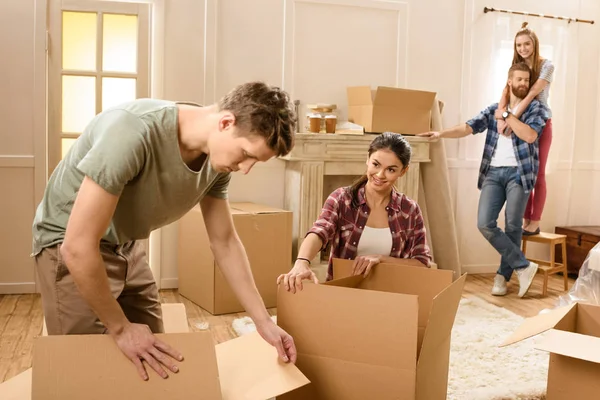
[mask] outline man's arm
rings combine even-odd
[[[296,350],[291,337],[277,326],[271,319],[260,296],[255,284],[250,267],[249,261],[244,247],[236,232],[227,199],[207,196],[200,203],[201,208],[213,254],[221,270],[241,304],[253,320],[260,334],[268,342],[277,348],[282,360],[295,362]]]
[[[153,336],[148,326],[130,323],[111,292],[105,266],[100,253],[100,240],[109,225],[115,210],[119,196],[110,193],[86,176],[83,181],[72,209],[67,226],[64,240],[60,250],[60,254],[70,273],[81,295],[105,326],[123,353],[133,362],[142,378],[147,380],[148,376],[141,361],[142,357],[163,379],[168,376],[158,362],[177,373],[177,367],[165,354],[179,360],[183,359],[181,354]]]
[[[538,137],[538,133],[527,124],[521,121],[515,116],[509,113],[509,115],[506,119],[507,124],[518,137],[524,141],[528,143],[534,143]]]
[[[465,137],[471,134],[479,133],[484,131],[488,128],[490,120],[493,116],[497,105],[493,104],[480,112],[479,114],[470,120],[463,124],[458,125],[452,128],[437,132],[428,132],[417,134],[417,136],[421,136],[435,138],[460,138]]]
[[[465,137],[473,133],[472,127],[465,123],[466,124],[461,124],[451,128],[438,132],[434,131],[421,133],[417,134],[417,136],[428,137],[435,139],[442,138],[460,138]]]
[[[264,323],[270,321],[270,317],[259,294],[254,281],[245,249],[235,230],[229,205],[227,200],[210,196],[206,196],[200,203],[212,251],[219,266],[243,306],[257,324]]]
[[[81,186],[71,212],[66,230],[64,242],[60,248],[61,255],[81,294],[110,333],[120,334],[129,322],[118,303],[111,294],[105,266],[100,253],[99,246],[100,240],[109,225],[115,210],[119,197],[108,192],[91,179],[86,176]]]

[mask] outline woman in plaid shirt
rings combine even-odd
[[[310,268],[310,261],[330,243],[332,243],[327,276],[327,281],[332,279],[332,259],[337,258],[355,260],[353,273],[367,275],[374,266],[381,262],[393,263],[401,259],[414,259],[414,265],[428,267],[432,257],[426,241],[426,233],[420,208],[417,203],[395,189],[393,184],[408,171],[411,154],[410,144],[399,134],[385,132],[374,139],[369,147],[366,174],[356,181],[352,186],[339,188],[330,194],[323,207],[319,217],[307,234],[301,246],[294,266],[289,273],[279,276],[277,282],[283,282],[286,290],[294,292],[302,289],[302,280],[310,279],[317,283],[317,278]]]

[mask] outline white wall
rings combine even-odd
[[[256,78],[281,86],[302,103],[329,102],[337,104],[343,119],[346,112],[346,85],[388,85],[436,91],[446,103],[445,120],[449,125],[459,121],[464,9],[464,0],[422,0],[398,1],[348,0],[224,0],[214,1],[174,0],[166,3],[165,39],[164,94],[166,98],[193,100],[204,103],[213,102],[236,85]],[[283,208],[284,163],[276,160],[256,167],[248,176],[234,175],[230,189],[231,201],[254,201]],[[176,227],[170,226],[163,231],[161,270],[163,287],[176,286]]]
[[[30,257],[32,236],[31,226],[37,204],[43,195],[46,177],[45,136],[45,83],[44,79],[45,37],[44,21],[46,1],[13,1],[0,1],[0,57],[2,61],[0,68],[0,122],[0,187],[3,191],[0,203],[0,293],[23,293],[35,291],[34,272],[34,260]]]

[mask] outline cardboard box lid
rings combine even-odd
[[[241,213],[258,214],[286,213],[290,213],[292,212],[273,207],[265,205],[255,203],[247,202],[234,202],[229,204],[232,211],[233,212]]]
[[[369,86],[352,86],[347,88],[347,98],[349,106],[360,106],[371,105],[394,106],[401,105],[404,109],[430,111],[436,96],[435,92],[384,86],[379,86],[374,90]]]
[[[216,355],[216,362],[211,365],[204,360],[200,360],[204,366],[209,366],[211,379],[216,376],[217,364],[220,381],[220,390],[222,397],[212,397],[230,400],[265,399],[285,393],[310,383],[295,365],[280,362],[275,348],[266,343],[257,333],[230,340],[215,346],[209,332],[199,332],[208,342],[200,345],[204,351]],[[117,376],[115,383],[123,384],[122,387],[128,387],[132,380],[134,384],[149,384],[151,380],[160,388],[161,397],[165,395],[167,383],[177,379],[184,383],[183,397],[179,397],[177,392],[166,393],[170,399],[182,398],[191,399],[195,393],[199,393],[201,398],[210,398],[211,394],[200,389],[196,375],[198,370],[190,366],[189,359],[196,354],[186,349],[190,346],[199,347],[195,336],[199,333],[184,333],[189,331],[184,305],[180,303],[162,303],[163,321],[167,340],[173,340],[175,346],[184,353],[185,359],[181,364],[182,371],[165,380],[159,378],[154,372],[149,370],[150,381],[144,382],[140,379],[128,360],[119,352],[115,358],[122,358],[123,362],[105,364],[112,368],[118,364],[118,369],[125,365],[124,374],[127,378]],[[32,368],[1,384],[0,385],[0,399],[15,400],[30,400],[32,393]],[[87,338],[100,338],[104,346],[109,348],[109,352],[117,349],[107,335],[81,335],[89,349]],[[52,357],[52,368],[61,368],[68,361],[60,357]],[[99,376],[108,376],[97,374],[83,375],[85,380],[90,380],[93,387],[97,388]],[[68,347],[67,357],[70,361],[78,354],[87,354]],[[53,336],[47,339],[61,338],[69,342],[73,336]],[[91,399],[89,387],[82,398]],[[91,357],[87,356],[83,362],[88,362]],[[72,375],[63,375],[71,380]],[[149,400],[154,397],[142,397]],[[78,363],[80,359],[72,360]],[[132,399],[139,398],[133,395]],[[120,390],[121,396],[124,391]]]
[[[30,368],[23,372],[0,384],[0,399],[5,400],[31,400],[31,389],[32,369]]]
[[[545,332],[553,328],[570,312],[576,308],[577,303],[555,309],[547,313],[538,315],[527,319],[518,328],[515,332],[499,346],[502,347],[510,345]]]
[[[161,305],[162,311],[163,325],[165,333],[180,333],[189,332],[189,327],[184,303],[162,303]]]
[[[294,364],[280,362],[276,349],[263,340],[257,331],[235,339],[224,342],[216,346],[216,351],[223,399],[245,399],[266,400],[286,393],[292,390],[311,383]]]
[[[405,110],[414,110],[430,112],[430,111],[437,93],[432,92],[399,88],[379,86],[376,91],[373,103],[376,105],[389,106],[398,106]]]
[[[569,357],[600,364],[600,338],[577,333],[569,332],[555,329],[551,329],[546,333],[544,337],[539,343],[535,345],[536,349]]]
[[[373,103],[374,92],[370,86],[355,86],[353,87],[347,87],[347,95],[348,105],[351,106],[372,105]]]
[[[85,399],[98,400],[124,398],[149,400],[176,399],[222,399],[214,345],[210,332],[189,333],[157,334],[157,338],[182,352],[185,358],[183,362],[179,363],[180,369],[179,373],[170,373],[168,379],[162,379],[146,364],[149,380],[143,381],[132,364],[120,351],[109,335],[58,335],[37,338],[34,343],[32,384],[32,400]]]
[[[467,274],[464,274],[435,297],[432,304],[419,356],[419,361],[422,359],[425,352],[435,352],[437,346],[450,336],[466,280]]]

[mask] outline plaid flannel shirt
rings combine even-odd
[[[307,234],[314,233],[322,239],[324,250],[328,243],[332,242],[327,275],[327,280],[332,280],[333,258],[354,259],[357,254],[357,247],[370,213],[370,209],[366,202],[364,185],[358,190],[358,207],[353,207],[350,187],[339,188],[329,195],[323,207],[319,217]],[[429,248],[426,242],[426,232],[421,211],[417,203],[393,189],[390,202],[386,208],[389,216],[389,225],[392,236],[392,245],[389,256],[400,258],[414,258],[428,266],[432,259]]]
[[[479,174],[478,187],[480,190],[489,169],[496,147],[499,136],[497,128],[497,123],[494,114],[499,104],[494,103],[478,114],[477,116],[466,122],[473,130],[473,134],[479,133],[487,130],[487,134]],[[527,194],[534,188],[537,177],[539,166],[539,139],[530,144],[522,140],[513,131],[512,136],[513,146],[518,165],[518,169],[521,185]],[[547,111],[543,104],[534,99],[522,115],[520,120],[531,127],[538,135],[538,139],[542,132],[548,118]]]

